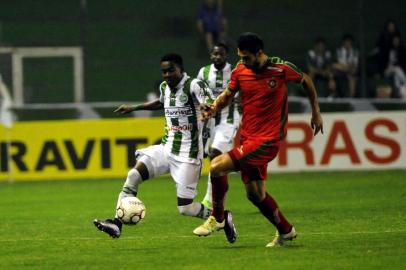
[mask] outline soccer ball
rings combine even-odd
[[[122,199],[121,199],[120,203],[117,209],[116,210],[117,217],[119,218],[122,223],[129,225],[134,225],[141,221],[143,219],[144,219],[146,213],[146,209],[144,203],[136,197],[126,197]]]

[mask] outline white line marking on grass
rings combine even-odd
[[[43,238],[32,238],[10,239],[0,239],[0,243],[3,242],[8,242],[31,241],[93,241],[116,240],[109,238],[106,234],[106,237],[82,237],[60,238]],[[372,231],[334,232],[298,232],[299,236],[302,235],[351,235],[374,234],[380,234],[401,233],[405,233],[406,230],[386,230],[382,231]],[[140,236],[125,236],[119,239],[119,241],[123,241],[141,239],[147,239],[151,240],[154,239],[158,239],[183,238],[199,238],[194,235],[172,235],[152,236],[145,237],[147,236],[138,235]],[[238,238],[249,238],[256,237],[263,238],[272,237],[272,235],[260,235],[246,234],[244,235],[239,235]]]

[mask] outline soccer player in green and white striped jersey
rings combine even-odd
[[[137,196],[139,184],[146,180],[169,172],[176,184],[178,209],[181,214],[206,219],[211,213],[211,209],[193,200],[197,194],[197,186],[201,172],[203,153],[202,130],[203,123],[199,120],[200,116],[199,104],[212,102],[214,97],[204,81],[190,78],[184,71],[182,57],[177,54],[166,54],[161,59],[161,70],[164,81],[160,84],[160,98],[154,101],[135,106],[123,104],[115,111],[124,114],[137,110],[155,110],[164,109],[166,121],[164,137],[161,144],[151,146],[136,151],[137,162],[134,168],[129,171],[122,190],[119,195],[117,204],[125,197]],[[95,220],[94,223],[97,228],[114,238],[118,238],[121,234],[122,223],[117,217],[113,219],[103,220]]]
[[[230,103],[231,104],[223,108],[221,112],[217,114],[215,118],[207,120],[207,121],[203,130],[203,139],[205,146],[205,152],[208,156],[210,160],[223,153],[225,153],[232,149],[233,144],[233,140],[239,126],[240,121],[239,106],[238,97]],[[216,98],[226,88],[230,79],[232,69],[230,63],[227,62],[228,54],[228,46],[222,43],[215,44],[210,53],[210,59],[212,64],[202,67],[199,71],[197,78],[204,81],[208,84],[214,95]],[[206,194],[202,202],[204,205],[211,207],[212,203],[212,187],[209,174]]]

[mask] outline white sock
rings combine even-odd
[[[212,203],[212,186],[211,181],[210,174],[209,172],[207,186],[206,194],[204,198],[205,201],[210,201],[208,202]]]
[[[212,210],[209,208],[208,208],[202,204],[197,202],[193,202],[193,203],[186,205],[178,206],[178,211],[179,209],[180,214],[190,216],[206,219],[211,215]]]
[[[137,194],[138,189],[138,185],[142,182],[142,179],[140,173],[134,168],[132,168],[128,173],[126,180],[123,186],[123,188],[118,197],[116,208],[117,209],[119,205],[122,198],[129,197],[135,197]]]

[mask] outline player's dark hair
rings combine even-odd
[[[262,39],[258,34],[249,32],[248,32],[241,34],[237,41],[238,47],[239,50],[243,51],[247,51],[254,54],[258,53],[259,51],[264,49],[264,43]]]
[[[229,52],[229,48],[225,43],[219,42],[215,44],[214,44],[211,50],[211,52],[213,51],[214,47],[220,47],[224,48],[225,52],[227,53]]]
[[[170,53],[163,56],[162,56],[160,61],[161,63],[166,61],[175,63],[181,70],[183,73],[184,69],[183,64],[183,60],[181,56],[178,54],[174,53]]]

